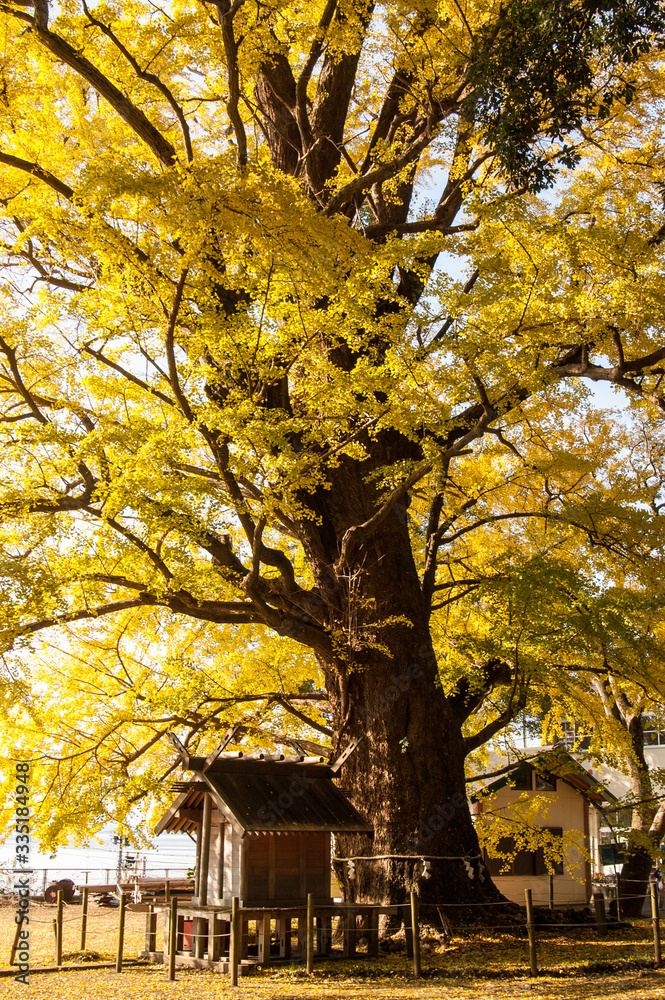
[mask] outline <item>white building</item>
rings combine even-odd
[[[600,869],[600,833],[603,804],[615,801],[612,793],[561,747],[525,748],[523,758],[501,767],[501,759],[493,754],[490,769],[504,772],[481,782],[473,798],[476,823],[495,823],[499,818],[508,830],[511,823],[523,828],[526,815],[530,826],[550,832],[552,842],[564,845],[562,862],[549,858],[544,847],[533,850],[517,849],[520,843],[506,834],[496,846],[504,857],[485,855],[485,863],[497,887],[510,899],[523,906],[526,888],[532,889],[534,904],[548,904],[552,882],[555,905],[586,904],[590,898],[592,874]]]

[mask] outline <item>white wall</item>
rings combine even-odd
[[[585,815],[587,808],[587,801],[581,794],[558,778],[556,792],[522,791],[506,786],[492,794],[491,802],[480,802],[476,815],[476,822],[492,822],[492,816],[482,817],[485,808],[504,816],[511,816],[511,805],[523,796],[540,799],[544,803],[532,821],[534,826],[559,827],[564,831],[576,831],[580,840],[589,847]],[[554,892],[555,906],[570,904],[587,904],[589,895],[589,866],[580,850],[571,845],[564,858],[564,874],[554,876]],[[533,876],[498,875],[492,877],[498,889],[510,899],[520,905],[525,905],[525,888],[532,888],[534,904],[545,904],[549,903],[549,875]]]
[[[240,834],[234,831],[228,823],[225,828],[225,832],[223,848],[224,860],[223,885],[223,903],[230,905],[234,896],[240,896],[240,864],[242,844]]]

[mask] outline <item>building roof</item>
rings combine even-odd
[[[496,791],[529,770],[533,770],[544,775],[552,774],[577,790],[594,804],[599,806],[606,802],[616,802],[616,797],[608,788],[561,746],[539,748],[534,752],[525,751],[525,756],[505,765],[485,776],[479,776],[478,780],[486,791]],[[491,780],[496,774],[496,780]]]
[[[195,772],[191,780],[175,785],[180,795],[158,823],[154,832],[173,831],[194,832],[201,817],[204,795],[209,791],[221,815],[238,833],[327,831],[332,833],[372,832],[372,825],[361,816],[334,782],[331,768],[316,764],[269,760],[244,759],[237,756],[231,759],[218,759],[204,771],[205,758],[188,758],[187,769]]]

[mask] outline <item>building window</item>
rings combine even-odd
[[[515,772],[510,776],[510,784],[517,790],[532,790],[532,776],[533,772],[529,767]]]
[[[534,772],[535,784],[535,790],[540,791],[542,790],[547,791],[556,791],[556,777],[553,775],[547,772],[540,773]]]
[[[517,770],[510,775],[510,784],[515,790],[522,791],[556,791],[556,778],[554,775],[544,771],[539,773],[529,767]]]
[[[491,877],[507,875],[526,877],[541,876],[550,874],[550,870],[546,862],[544,848],[539,848],[535,851],[515,850],[515,840],[511,837],[501,838],[497,845],[497,850],[504,854],[514,854],[512,861],[507,861],[503,858],[490,858],[484,850],[484,862]],[[553,874],[558,875],[563,875],[563,863],[559,861],[552,862]],[[554,837],[562,838],[562,828],[547,827],[548,832]]]
[[[561,736],[554,740],[555,745],[563,745],[564,748],[570,750],[575,749],[580,750],[589,749],[591,737],[586,727],[581,726],[574,720],[565,719],[561,721]]]
[[[665,746],[665,730],[659,729],[656,720],[648,716],[644,716],[642,722],[643,726],[644,742],[645,746]]]

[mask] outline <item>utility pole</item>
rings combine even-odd
[[[119,884],[121,880],[123,865],[123,847],[129,846],[129,838],[118,835],[114,835],[112,842],[118,846],[118,858],[116,874],[116,880]]]

